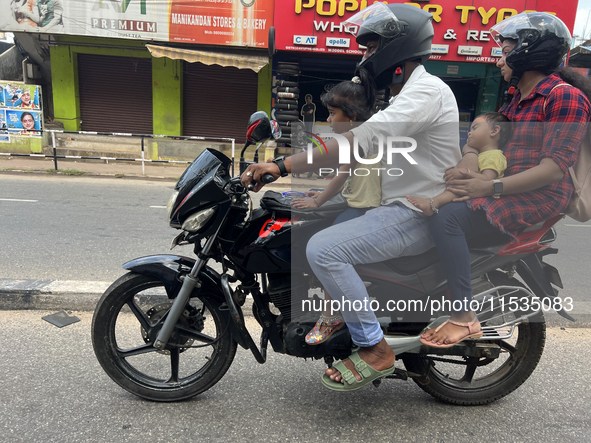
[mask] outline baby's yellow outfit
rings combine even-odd
[[[479,171],[481,172],[487,169],[495,170],[498,174],[498,178],[503,177],[504,171],[507,167],[507,163],[506,159],[501,150],[496,149],[483,152],[478,155],[478,161]]]

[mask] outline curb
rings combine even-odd
[[[66,281],[34,280],[0,279],[0,310],[55,310],[78,311],[94,311],[99,299],[113,282],[91,281]],[[252,316],[252,298],[248,298],[242,308],[244,316]]]

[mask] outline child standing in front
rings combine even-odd
[[[473,121],[468,137],[467,144],[478,151],[478,159],[479,173],[476,177],[486,181],[493,180],[503,177],[507,164],[505,157],[501,151],[510,139],[511,135],[510,120],[502,114],[495,112],[491,112],[480,115]],[[451,202],[459,196],[447,190],[432,198],[427,197],[407,196],[407,200],[428,216],[438,213],[440,207]]]
[[[329,185],[323,192],[311,191],[307,193],[308,197],[293,200],[292,205],[299,209],[308,209],[320,207],[332,197],[341,192],[349,207],[336,218],[333,225],[344,222],[363,215],[370,209],[381,205],[381,180],[375,171],[368,176],[356,176],[353,172],[355,164],[341,166]],[[328,122],[335,133],[343,133],[350,130],[357,123],[365,121],[371,116],[375,100],[375,88],[373,80],[365,70],[360,70],[352,80],[342,82],[334,86],[321,96],[321,101],[327,108],[329,112]],[[306,342],[311,345],[317,345],[326,341],[334,333],[346,324],[340,312],[333,312],[330,303],[326,303],[324,311],[314,327],[306,336]],[[325,290],[325,302],[329,302],[331,298]]]

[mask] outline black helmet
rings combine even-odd
[[[359,67],[367,69],[375,79],[377,88],[382,89],[388,87],[392,82],[394,72],[406,62],[411,61],[425,62],[431,54],[431,46],[434,33],[431,14],[413,6],[401,4],[386,5],[380,2],[362,10],[344,22],[347,30],[355,35],[358,43],[365,46],[371,38],[379,38],[379,44],[377,52],[360,63]]]
[[[500,46],[505,39],[512,39],[518,41],[515,47],[506,57],[506,63],[514,71],[514,75],[519,76],[527,71],[536,71],[547,72],[553,70],[559,66],[570,48],[571,42],[571,35],[565,24],[556,16],[542,12],[525,13],[525,12],[501,21],[490,29],[491,35]]]

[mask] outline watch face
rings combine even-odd
[[[501,194],[503,191],[503,186],[502,182],[495,182],[493,186],[493,192],[496,194]]]

